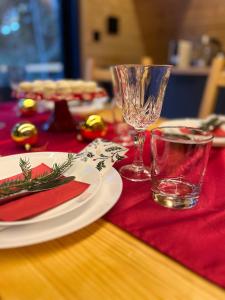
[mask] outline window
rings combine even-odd
[[[43,79],[48,78],[56,79],[63,77],[62,49],[61,32],[60,5],[60,0],[1,0],[0,5],[0,86],[6,86],[20,80],[31,80],[39,78]]]

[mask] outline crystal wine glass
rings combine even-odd
[[[113,141],[120,144],[125,147],[134,145],[133,144],[133,139],[131,135],[131,126],[124,122],[124,119],[119,121],[117,117],[116,116],[116,110],[117,106],[120,110],[122,108],[122,104],[121,91],[119,87],[119,85],[118,78],[116,74],[116,70],[114,67],[110,67],[110,71],[112,76],[113,92],[114,96],[112,100],[112,110],[114,122],[114,128],[116,136],[113,139]]]
[[[120,173],[123,177],[133,181],[143,181],[150,180],[151,176],[150,167],[144,166],[143,159],[143,147],[145,139],[145,131],[149,125],[153,123],[158,119],[160,115],[165,91],[171,71],[171,66],[167,65],[118,65],[113,67],[116,70],[114,74],[118,79],[122,103],[122,111],[125,121],[135,129],[136,133],[134,140],[136,147],[134,160],[132,164],[123,166],[120,170]]]

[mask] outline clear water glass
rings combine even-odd
[[[153,199],[159,204],[168,208],[185,209],[194,207],[198,202],[205,173],[213,138],[211,133],[194,128],[184,127],[161,127],[152,130],[151,144],[152,160],[152,187]]]
[[[121,97],[120,99],[123,116],[125,121],[134,128],[136,133],[134,137],[134,142],[136,146],[134,162],[132,164],[123,166],[120,170],[120,173],[123,177],[133,181],[143,181],[150,180],[151,176],[151,169],[143,164],[143,147],[145,139],[145,131],[149,125],[153,123],[159,118],[161,111],[165,92],[169,77],[170,76],[171,66],[165,65],[118,65],[113,67],[115,77],[118,83],[119,93]]]

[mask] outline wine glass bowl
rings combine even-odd
[[[130,165],[123,166],[120,170],[121,175],[126,178],[133,181],[141,181],[150,180],[151,176],[150,168],[145,166],[144,166],[142,154],[143,154],[143,146],[145,139],[145,130],[160,117],[164,96],[171,70],[171,66],[167,65],[119,65],[112,67],[119,86],[120,95],[121,97],[120,101],[122,104],[122,111],[125,121],[135,129],[136,133],[134,140],[136,147],[134,162]]]
[[[123,146],[128,147],[133,145],[133,136],[132,138],[133,131],[132,127],[126,122],[125,123],[124,118],[120,117],[118,120],[117,113],[117,109],[121,110],[122,108],[122,102],[121,91],[119,87],[119,83],[118,78],[116,74],[116,70],[114,67],[110,67],[110,70],[112,78],[113,92],[114,96],[112,100],[112,110],[114,126],[115,135],[116,135],[113,139],[113,141],[122,145]]]

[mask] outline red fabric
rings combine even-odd
[[[130,233],[154,248],[167,255],[199,274],[225,288],[225,175],[225,148],[212,148],[199,203],[194,209],[178,211],[162,207],[152,201],[151,190],[151,186],[150,182],[138,183],[123,180],[124,186],[122,194],[120,199],[114,208],[104,217],[109,221]],[[87,144],[77,142],[74,133],[62,134],[52,134],[40,131],[40,144],[48,143],[46,151],[59,151],[78,152]],[[24,151],[12,142],[10,135],[10,129],[16,121],[15,112],[10,104],[1,107],[0,116],[0,121],[7,121],[7,125],[5,130],[0,130],[0,154],[7,155]],[[47,118],[48,114],[42,114],[31,117],[30,120],[40,127]],[[150,165],[149,137],[145,145],[145,162]],[[133,151],[132,148],[128,154],[129,158],[117,163],[117,168],[133,160]],[[110,128],[108,137],[112,136],[112,132]]]
[[[225,148],[213,148],[211,151],[208,165],[199,202],[195,208],[180,211],[168,209],[160,206],[153,201],[151,193],[151,186],[150,182],[136,183],[127,180],[123,180],[123,191],[120,200],[105,217],[109,221],[130,233],[151,246],[181,263],[195,272],[225,288]],[[120,166],[128,162],[121,161]],[[150,152],[145,150],[145,155]]]
[[[40,192],[23,197],[3,205],[0,205],[0,221],[13,221],[25,219],[35,216],[59,205],[81,194],[88,188],[89,184],[76,181],[73,181],[62,185],[50,190]],[[36,177],[46,171],[50,171],[50,168],[44,164],[42,164],[32,169],[32,177]],[[20,174],[10,177],[11,179],[24,177]],[[0,183],[4,181],[5,180],[1,180]]]
[[[218,127],[220,128],[215,128],[217,129],[213,130],[213,135],[216,137],[225,137],[225,132],[222,128]]]
[[[11,136],[11,131],[14,125],[19,122],[25,121],[29,121],[35,124],[39,131],[39,136],[38,143],[35,147],[40,148],[39,152],[40,151],[61,151],[74,152],[78,152],[88,143],[77,142],[75,132],[63,133],[60,134],[56,133],[50,133],[42,130],[43,124],[47,121],[49,117],[49,113],[36,114],[32,116],[28,117],[21,117],[17,115],[16,108],[15,104],[8,103],[6,104],[1,104],[0,109],[0,123],[4,121],[5,125],[4,129],[0,129],[0,155],[8,155],[26,152],[26,151],[23,147],[18,145],[12,141]]]

